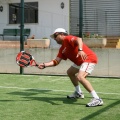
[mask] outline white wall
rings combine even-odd
[[[39,3],[39,20],[37,24],[25,24],[24,28],[31,28],[31,35],[33,35],[34,33],[36,39],[40,38],[45,37],[51,38],[48,36],[53,33],[54,29],[59,28],[57,27],[62,27],[69,31],[69,0],[39,0],[35,0],[38,1]],[[4,0],[3,1],[0,5],[3,5],[4,10],[2,11],[4,12],[0,12],[0,33],[2,33],[3,29],[6,28],[19,28],[19,24],[15,25],[16,24],[9,25],[9,8],[8,3],[5,3]],[[54,40],[51,40],[51,47],[56,46],[56,47],[58,46]],[[62,10],[60,6],[61,2],[64,2],[65,6],[64,10],[63,8]],[[14,2],[16,3],[21,1],[19,0],[10,0],[13,4]],[[24,2],[29,2],[34,1],[34,0],[24,0]]]

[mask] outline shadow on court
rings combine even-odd
[[[35,101],[40,101],[52,104],[53,105],[60,105],[63,103],[65,104],[80,105],[84,105],[84,106],[86,105],[86,101],[84,100],[79,100],[82,101],[78,103],[77,100],[78,99],[67,99],[65,94],[65,97],[64,94],[59,92],[54,92],[54,94],[52,90],[33,89],[25,89],[27,90],[12,92],[6,94],[15,95],[21,96],[21,98],[27,99],[23,101],[32,101],[37,100]],[[112,105],[107,106],[104,108],[82,119],[83,120],[87,120],[89,117],[89,119],[95,117],[97,115],[98,115],[116,105],[120,104],[120,100],[119,99],[107,98],[103,98],[105,101],[105,99],[108,100],[115,100],[117,101],[111,104]],[[41,96],[33,96],[36,95],[40,95],[41,93]],[[91,97],[87,97],[85,98],[89,98]],[[6,102],[8,101],[10,100],[6,100]],[[62,103],[60,103],[61,101]]]
[[[62,105],[58,102],[61,102],[65,104],[81,105],[87,105],[84,103],[76,103],[77,99],[67,99],[66,94],[63,98],[63,94],[61,93],[56,92],[56,93],[51,90],[46,90],[32,89],[28,89],[26,90],[21,92],[21,91],[6,93],[12,95],[17,95],[22,97],[20,98],[23,98],[28,99],[24,101],[31,101],[33,100],[40,101],[52,104],[53,105]],[[34,95],[38,95],[36,94],[41,94],[41,95],[40,97],[36,96],[32,96]],[[82,102],[84,102],[83,100]]]
[[[94,117],[99,115],[113,107],[114,107],[120,104],[120,100],[117,101],[105,107],[104,108],[97,111],[79,120],[90,120],[91,119],[92,120],[93,117],[94,119]],[[116,110],[116,112],[117,112],[117,111]],[[103,119],[104,119],[104,118],[103,117]]]

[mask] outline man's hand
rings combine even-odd
[[[77,58],[80,56],[81,57],[83,61],[87,59],[87,54],[83,51],[78,51],[78,53],[76,57]]]
[[[40,69],[44,69],[46,67],[44,63],[40,64],[39,64],[38,68]]]

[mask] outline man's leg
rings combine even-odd
[[[79,84],[78,78],[77,80],[76,78],[76,73],[80,72],[78,71],[80,70],[72,66],[67,70],[67,74],[69,77],[74,86],[78,86]]]
[[[103,103],[102,99],[99,98],[99,97],[93,88],[91,84],[86,78],[87,75],[92,72],[93,68],[94,68],[94,64],[86,63],[84,64],[83,62],[82,66],[79,71],[76,77],[77,77],[77,79],[84,87],[90,94],[91,92],[91,94],[93,98],[93,100],[89,103],[86,105],[88,107],[102,105]]]
[[[79,82],[83,85],[85,89],[89,92],[93,91],[93,88],[91,84],[86,78],[86,76],[89,74],[83,71],[79,71],[76,77]]]
[[[67,70],[67,73],[69,77],[75,88],[75,92],[71,95],[67,96],[67,98],[84,98],[84,94],[83,96],[82,91],[79,85],[79,82],[77,78],[76,77],[76,73],[78,73],[79,69],[72,66]]]

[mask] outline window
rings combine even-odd
[[[38,2],[25,2],[24,5],[24,23],[38,23]],[[13,4],[9,4],[9,24],[16,24],[20,23],[21,12],[20,7],[20,3],[11,3]]]

